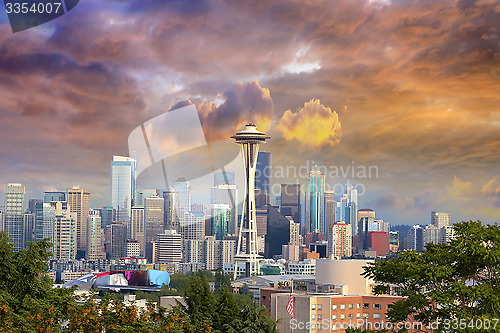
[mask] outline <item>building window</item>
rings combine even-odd
[[[337,315],[335,314],[333,315],[332,316],[332,321],[336,321],[337,319]]]
[[[311,310],[315,310],[316,308],[316,304],[312,304],[311,306]]]
[[[341,304],[340,306],[340,310],[345,310],[345,304]]]
[[[340,316],[340,320],[345,320],[345,314],[341,314]]]
[[[322,315],[320,314],[318,314],[317,318],[318,320],[322,320]]]
[[[361,304],[359,303],[356,304],[356,309],[361,309]]]
[[[333,305],[332,306],[332,310],[337,310],[337,305],[335,304]]]
[[[314,314],[312,314],[311,317],[312,320],[315,320],[316,319],[316,315]]]
[[[363,315],[363,319],[369,319],[369,313],[363,313],[362,317]]]
[[[373,319],[381,319],[381,314],[379,313],[374,313],[373,315]]]
[[[357,319],[361,318],[361,313],[356,313],[356,317]]]
[[[369,309],[369,303],[363,303],[363,309]]]
[[[353,304],[348,304],[348,309],[353,309]]]
[[[348,315],[348,319],[353,319],[353,314],[351,313],[349,314]]]
[[[387,310],[391,310],[392,308],[392,304],[387,304]]]
[[[374,309],[381,309],[381,304],[374,304]]]
[[[318,304],[317,308],[318,310],[322,310],[322,304]]]

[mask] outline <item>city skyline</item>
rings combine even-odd
[[[0,68],[0,111],[3,121],[0,125],[0,190],[8,183],[22,183],[26,189],[26,200],[42,197],[44,191],[65,189],[78,185],[91,191],[91,207],[110,206],[110,161],[113,155],[127,156],[127,137],[132,130],[146,121],[190,100],[197,107],[204,133],[209,144],[225,139],[247,122],[250,108],[255,122],[274,138],[265,148],[272,154],[272,166],[299,167],[313,162],[326,167],[377,166],[377,177],[326,177],[326,182],[332,185],[348,180],[366,186],[366,195],[359,194],[359,208],[371,208],[393,224],[410,224],[426,222],[430,211],[452,211],[454,221],[477,219],[492,223],[500,217],[499,138],[500,114],[498,110],[499,67],[497,22],[500,18],[498,5],[490,1],[441,1],[437,3],[405,1],[357,1],[294,3],[281,1],[254,6],[247,3],[229,4],[207,1],[202,3],[178,2],[161,5],[153,1],[85,2],[54,22],[12,35],[5,12],[0,14]],[[305,186],[305,179],[289,178],[273,179],[274,184],[299,182]]]

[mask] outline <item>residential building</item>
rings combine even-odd
[[[95,210],[91,209],[87,218],[87,239],[86,246],[87,244],[86,253],[86,260],[94,260],[103,259],[103,254],[101,246],[101,218],[99,210]]]
[[[334,223],[331,227],[331,231],[329,231],[328,250],[328,256],[333,258],[350,257],[352,254],[352,232],[351,225],[344,222]]]
[[[87,247],[86,245],[87,239],[87,217],[89,213],[90,209],[90,191],[85,189],[81,189],[78,185],[67,190],[67,201],[69,206],[70,212],[76,214],[77,234],[77,250],[80,251],[85,252]]]

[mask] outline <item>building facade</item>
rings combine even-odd
[[[25,189],[24,185],[17,183],[10,183],[5,186],[4,195],[4,229],[11,239],[15,251],[19,251],[25,247],[24,240],[24,224],[25,202]]]
[[[89,213],[90,209],[90,190],[82,189],[78,186],[72,188],[67,190],[67,201],[69,206],[70,212],[76,214],[77,232],[77,250],[82,252],[86,251],[87,245],[86,246],[87,238],[87,217]]]

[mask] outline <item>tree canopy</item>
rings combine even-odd
[[[387,314],[392,322],[404,321],[409,318],[430,325],[438,331],[445,330],[449,331],[472,332],[500,331],[500,274],[500,229],[498,225],[484,225],[479,221],[455,223],[455,237],[449,244],[428,244],[423,252],[408,251],[402,252],[397,258],[369,263],[365,268],[364,276],[372,278],[379,284],[375,289],[376,294],[387,293],[391,287],[399,292],[405,298],[395,303]]]
[[[73,294],[75,289],[53,288],[53,283],[44,275],[51,253],[47,251],[52,245],[46,240],[30,243],[27,249],[16,252],[7,235],[4,231],[0,236],[0,325],[2,332],[166,332],[235,332],[276,332],[276,323],[270,318],[267,310],[247,301],[243,302],[245,306],[238,305],[242,299],[250,299],[248,295],[233,294],[230,285],[230,278],[220,273],[214,276],[208,272],[199,272],[185,276],[178,274],[173,275],[173,286],[165,287],[151,298],[158,300],[162,294],[172,294],[185,293],[186,308],[179,305],[168,310],[149,302],[146,309],[140,309],[133,305],[125,305],[119,295],[111,295],[98,299],[97,292],[90,292],[85,299],[77,301]],[[215,281],[216,289],[215,296],[210,289],[209,280]]]

